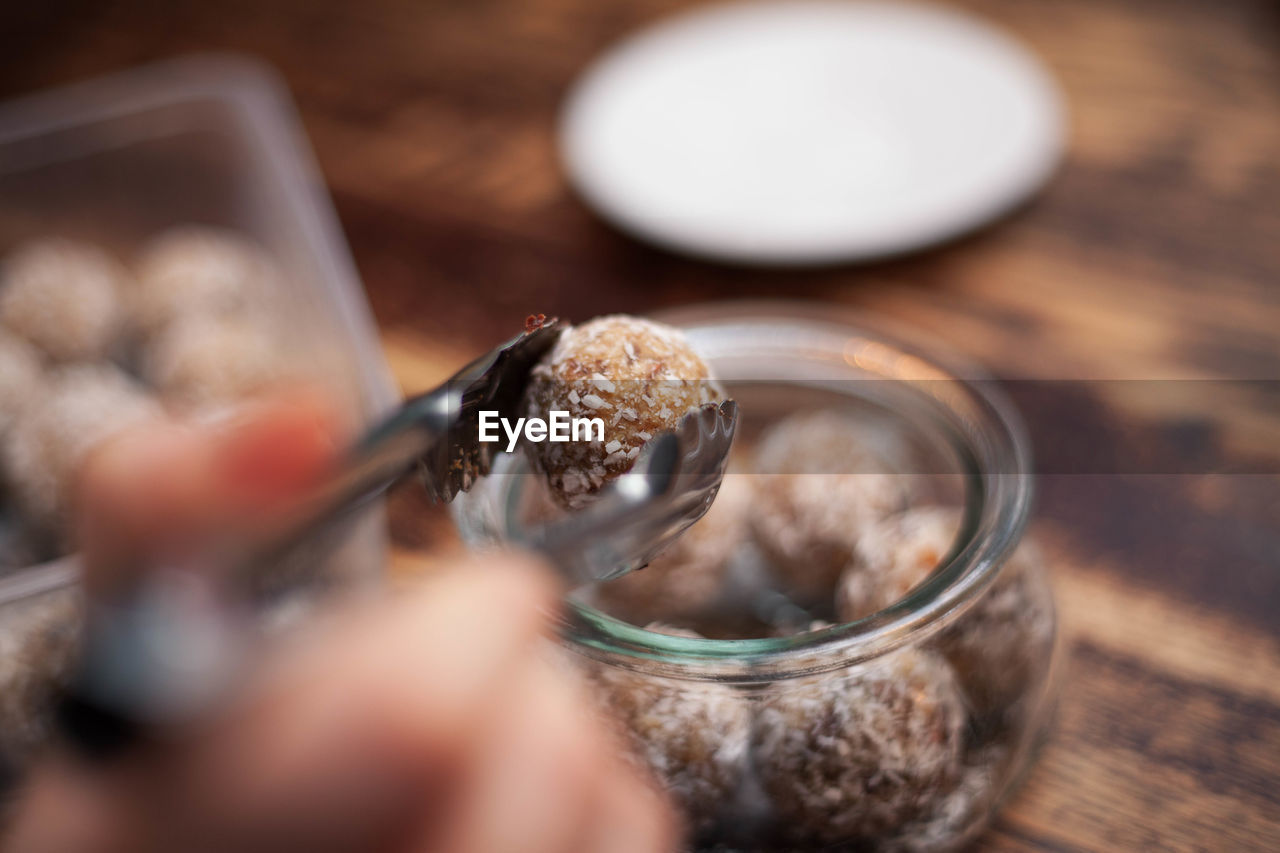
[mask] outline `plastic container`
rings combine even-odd
[[[701,307],[658,317],[682,327],[739,404],[742,418],[734,454],[749,454],[776,425],[799,413],[836,413],[876,450],[876,461],[845,470],[837,458],[817,473],[762,468],[762,452],[732,468],[724,488],[755,488],[717,603],[694,618],[647,615],[702,636],[630,624],[592,607],[601,590],[580,590],[564,619],[564,646],[597,684],[602,702],[682,808],[696,849],[769,850],[873,849],[948,850],[961,848],[982,831],[1028,764],[1050,723],[1059,655],[1052,593],[1038,552],[1023,537],[1032,495],[1028,442],[1016,417],[985,377],[812,306],[768,303]],[[867,551],[919,571],[915,588],[852,614],[838,606],[850,569],[822,596],[802,597],[761,543],[761,495],[797,478],[813,478],[825,507],[840,506],[842,484],[858,479],[902,488],[909,499],[859,531],[857,542],[885,543]],[[455,504],[455,517],[466,541],[485,548],[527,522],[540,483],[519,455],[501,458],[493,476]]]
[[[276,262],[290,329],[281,331],[361,425],[392,406],[399,397],[382,357],[374,324],[343,238],[283,85],[269,69],[237,57],[199,56],[162,63],[0,105],[0,254],[27,239],[59,235],[91,240],[128,259],[142,241],[172,226],[196,223],[233,229],[260,243]],[[69,613],[75,585],[75,556],[0,575],[0,683],[0,727],[9,725],[23,699],[12,679],[28,679],[28,672],[16,673],[29,633],[57,627],[66,617],[38,619],[42,601]],[[329,544],[349,579],[374,580],[385,567],[387,538],[381,506],[375,506],[344,533],[343,542]],[[0,754],[15,747],[0,735]]]

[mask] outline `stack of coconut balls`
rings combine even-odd
[[[4,260],[0,278],[0,464],[7,504],[5,531],[0,546],[0,569],[24,566],[65,553],[70,547],[70,504],[74,472],[92,447],[122,429],[165,410],[202,414],[249,395],[291,371],[274,331],[277,269],[263,250],[235,233],[191,225],[157,235],[127,264],[93,244],[58,238],[36,240],[14,248]]]
[[[693,833],[712,839],[736,816],[770,814],[789,844],[828,844],[857,839],[879,849],[938,849],[962,842],[994,804],[1008,762],[1019,747],[1024,701],[1034,696],[1054,633],[1051,601],[1034,548],[1024,543],[982,597],[946,630],[870,661],[746,690],[729,683],[662,677],[589,659],[584,663],[603,707],[678,803]],[[961,512],[939,500],[901,458],[907,452],[893,434],[879,434],[845,410],[833,408],[795,412],[736,442],[721,489],[706,515],[646,568],[578,592],[581,602],[648,630],[694,639],[787,636],[869,616],[906,597],[946,559],[961,527]],[[630,317],[605,317],[569,329],[534,373],[526,413],[536,416],[557,408],[600,414],[611,427],[600,446],[527,445],[534,468],[543,474],[532,514],[543,517],[552,503],[571,513],[583,507],[608,480],[625,470],[638,447],[658,430],[673,429],[685,412],[729,396],[678,330]]]
[[[640,755],[674,795],[694,830],[711,831],[749,786],[762,790],[772,815],[796,843],[833,843],[854,837],[892,849],[940,849],[965,838],[994,805],[1005,768],[1019,745],[1026,699],[1034,695],[1054,632],[1051,600],[1035,548],[1025,542],[988,592],[956,623],[934,637],[859,666],[782,683],[750,694],[725,684],[665,681],[620,669],[593,667],[606,707],[622,721]],[[616,617],[664,633],[688,637],[784,636],[864,618],[902,599],[947,557],[962,523],[959,509],[921,503],[910,476],[893,472],[869,445],[857,421],[838,411],[815,411],[789,417],[772,425],[754,447],[738,447],[717,499],[704,518],[647,568],[589,591],[586,602]],[[775,597],[824,620],[775,625],[762,617]]]
[[[0,574],[60,556],[73,550],[72,495],[76,471],[93,447],[125,428],[165,412],[192,417],[215,417],[218,411],[298,372],[279,333],[281,283],[276,267],[263,249],[237,233],[188,225],[157,235],[127,264],[96,245],[59,238],[37,240],[11,249],[0,268],[0,469],[4,490],[4,510],[0,525]],[[0,764],[20,767],[46,742],[50,691],[73,661],[80,622],[78,597],[71,587],[0,606]]]

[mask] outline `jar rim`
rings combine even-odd
[[[565,644],[601,662],[664,676],[695,680],[766,681],[809,675],[875,658],[941,629],[959,615],[991,583],[1019,541],[1027,522],[1033,495],[1030,443],[1019,415],[984,370],[931,346],[910,341],[898,329],[891,335],[867,330],[887,325],[878,318],[821,305],[790,301],[708,303],[659,314],[653,318],[682,328],[695,337],[700,332],[747,340],[766,334],[774,348],[793,341],[812,351],[834,352],[861,372],[891,380],[927,383],[944,380],[928,390],[960,424],[952,423],[966,483],[964,507],[952,550],[927,579],[894,604],[861,619],[787,637],[736,639],[693,638],[649,631],[570,600],[561,620]]]

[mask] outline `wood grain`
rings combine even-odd
[[[554,113],[568,83],[610,40],[689,3],[672,0],[560,0],[421,3],[417,0],[234,2],[214,4],[80,3],[8,4],[0,32],[0,93],[12,94],[188,50],[229,49],[260,55],[279,68],[293,90],[384,332],[388,358],[406,390],[425,388],[503,335],[532,310],[581,318],[608,311],[643,312],[698,300],[782,296],[827,300],[905,323],[1015,379],[1206,379],[1202,394],[1159,400],[1113,384],[1076,383],[1074,395],[1028,414],[1045,449],[1082,430],[1115,471],[1042,476],[1038,528],[1053,554],[1070,653],[1059,726],[1026,784],[980,845],[993,850],[1280,850],[1280,435],[1278,398],[1217,380],[1280,380],[1280,9],[1266,0],[967,0],[962,4],[1014,31],[1041,53],[1058,77],[1072,109],[1070,154],[1047,191],[1000,224],[947,246],[893,262],[802,272],[761,272],[696,263],[634,243],[595,220],[573,197],[558,170],[554,150]],[[404,495],[392,505],[400,565],[415,565],[450,540],[447,518]],[[1124,469],[1134,453],[1160,442],[1166,452],[1215,475]]]

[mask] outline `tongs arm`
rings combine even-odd
[[[426,491],[436,502],[447,503],[489,471],[495,446],[478,442],[478,413],[490,409],[509,419],[517,415],[531,368],[557,340],[563,328],[554,318],[510,340],[461,369],[440,387],[406,400],[401,407],[362,435],[329,478],[296,505],[276,546],[287,547],[338,516],[354,510],[382,494],[416,470]]]

